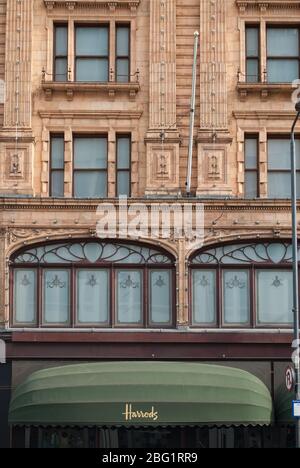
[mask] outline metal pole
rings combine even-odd
[[[295,128],[300,116],[300,109],[296,106],[297,115],[294,121],[291,133],[291,184],[292,192],[291,196],[292,200],[292,235],[293,257],[293,303],[294,325],[294,339],[297,346],[297,357],[294,363],[295,367],[296,385],[296,399],[300,401],[300,377],[299,354],[299,331],[300,326],[299,321],[299,299],[298,290],[299,286],[298,273],[298,251],[297,206],[297,191],[296,168],[295,134]],[[300,419],[297,419],[296,426],[296,447],[300,449]]]
[[[199,40],[199,33],[197,30],[194,34],[195,39],[194,42],[194,59],[193,68],[192,91],[191,103],[190,118],[190,122],[189,141],[188,164],[187,180],[186,185],[186,189],[187,195],[190,195],[191,191],[192,164],[193,153],[194,133],[195,112],[196,96],[197,69],[198,44]]]

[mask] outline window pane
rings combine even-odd
[[[130,52],[129,51],[129,47],[130,39],[129,35],[130,29],[129,27],[121,26],[123,27],[118,26],[120,27],[117,27],[117,50],[116,55],[119,56],[129,56]]]
[[[245,197],[251,199],[257,198],[258,196],[258,179],[257,172],[246,172],[245,175]]]
[[[130,159],[131,143],[131,139],[128,137],[118,137],[117,142],[117,161],[118,169],[129,169],[130,167]]]
[[[271,170],[278,170],[283,169],[290,170],[290,143],[289,139],[268,139],[268,168]]]
[[[129,82],[129,60],[127,59],[118,59],[117,62],[117,81],[120,82]]]
[[[292,301],[293,296],[292,285],[292,271],[269,270],[271,271],[257,271],[257,302],[258,324],[293,324]]]
[[[294,28],[268,28],[267,33],[267,45],[268,57],[295,57],[299,55],[299,36],[298,29]]]
[[[268,59],[268,65],[267,72],[268,82],[273,83],[292,83],[294,80],[299,78],[299,61],[292,59]]]
[[[289,172],[273,172],[275,173],[268,172],[268,194],[269,198],[291,198],[291,177]]]
[[[108,56],[108,27],[100,27],[76,27],[76,56]]]
[[[68,70],[67,59],[65,58],[57,58],[55,61],[55,81],[60,81],[64,82],[67,81],[68,75]]]
[[[223,296],[224,318],[225,324],[245,324],[249,323],[250,311],[249,281],[249,275],[248,271],[232,270],[232,271],[223,271]]]
[[[78,198],[103,198],[107,197],[107,175],[105,172],[87,171],[82,172],[74,172],[74,196]]]
[[[77,319],[79,323],[92,323],[96,324],[101,323],[107,323],[109,318],[109,274],[107,270],[79,270],[77,273]]]
[[[108,82],[108,59],[76,59],[76,80],[86,82]]]
[[[247,62],[247,69],[246,73],[247,77],[247,82],[250,83],[257,83],[259,80],[259,63],[257,59],[248,59]]]
[[[74,165],[75,169],[107,169],[107,154],[108,150],[107,143],[107,138],[74,138]]]
[[[172,271],[167,271],[160,270],[158,271],[150,271],[150,319],[152,323],[170,324],[171,320],[171,293],[172,295],[171,283],[172,283],[171,279]]]
[[[246,32],[247,53],[247,57],[258,57],[259,55],[259,30],[260,29],[256,28],[247,27]]]
[[[64,137],[51,137],[51,168],[54,169],[64,169]]]
[[[68,54],[68,28],[65,26],[56,26],[55,29],[55,55],[58,56],[67,56]]]
[[[131,192],[130,187],[130,175],[128,171],[121,171],[123,172],[118,172],[117,177],[117,196],[123,196],[125,195],[130,196]]]
[[[117,320],[119,324],[142,324],[142,271],[125,270],[123,271],[117,271]]]
[[[54,197],[64,197],[64,172],[60,170],[61,171],[52,171],[51,174],[51,196]]]
[[[246,169],[257,169],[258,159],[257,155],[258,149],[258,140],[255,138],[246,138],[245,141],[245,165]]]
[[[209,270],[200,270],[198,271],[194,270],[192,275],[193,301],[193,324],[210,324],[214,325],[216,322],[216,272]]]
[[[37,305],[36,301],[37,279],[37,275],[35,270],[18,269],[14,271],[14,322],[26,324],[27,323],[31,324],[36,322],[36,309]]]
[[[43,322],[46,324],[67,324],[69,321],[69,270],[45,270],[43,273],[44,286],[43,309]]]

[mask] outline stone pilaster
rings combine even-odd
[[[230,163],[229,148],[230,138],[228,130],[227,83],[226,56],[226,22],[227,0],[200,0],[200,129],[198,135],[198,195],[230,195],[232,189],[229,178],[229,167]]]
[[[6,30],[5,71],[4,127],[1,131],[2,142],[0,146],[0,193],[10,194],[8,193],[33,195],[33,184],[32,161],[34,154],[34,148],[31,129],[32,109],[32,37],[33,15],[33,0],[7,0]]]
[[[176,2],[172,0],[151,0],[150,5],[150,57],[149,64],[150,74],[149,78],[150,94],[149,119],[149,130],[146,137],[147,149],[147,179],[146,194],[161,194],[179,191],[179,137],[176,122]]]

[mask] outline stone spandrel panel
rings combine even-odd
[[[167,193],[172,190],[176,191],[178,189],[179,173],[179,147],[172,145],[149,144],[147,158],[148,162],[147,169],[148,193],[159,194]]]
[[[19,194],[32,195],[33,190],[32,183],[32,144],[20,144],[17,150],[14,144],[2,144],[0,151],[1,162],[0,183],[0,194],[5,194],[14,193]]]

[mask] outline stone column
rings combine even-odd
[[[176,122],[176,2],[172,0],[151,0],[150,5],[150,50],[149,67],[150,95],[149,118],[149,130],[146,136],[147,152],[147,176],[146,193],[150,194],[179,193],[179,137]]]
[[[231,140],[228,129],[227,86],[226,63],[226,20],[227,0],[200,0],[200,129],[198,135],[198,194],[208,194],[229,195],[231,191],[229,176],[229,158],[228,151]]]
[[[33,187],[32,161],[34,148],[31,129],[32,113],[32,38],[33,16],[33,0],[7,0],[6,31],[5,93],[4,114],[4,127],[1,131],[0,135],[5,142],[0,144],[0,193],[26,194],[30,195],[34,194]]]

